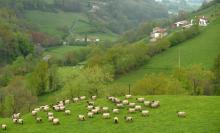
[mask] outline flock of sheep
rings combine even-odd
[[[128,113],[131,114],[138,112],[141,112],[142,117],[146,117],[149,116],[149,110],[144,110],[142,106],[137,104],[134,102],[129,102],[129,99],[132,99],[132,95],[125,95],[125,99],[122,100],[118,98],[111,96],[106,98],[112,103],[115,104],[116,107],[111,110],[107,106],[105,107],[96,106],[95,101],[98,97],[92,95],[91,100],[87,101],[87,106],[86,106],[88,111],[87,115],[81,114],[77,116],[79,121],[85,121],[87,117],[88,118],[92,118],[96,115],[101,114],[104,120],[105,119],[110,119],[111,117],[110,118],[111,113],[115,114],[119,114],[120,110],[126,107],[128,107]],[[68,105],[72,103],[70,102],[77,103],[81,101],[84,101],[88,98],[85,96],[82,96],[74,98],[73,97],[72,101],[68,99],[66,100],[60,101],[55,104],[42,106],[31,111],[33,118],[37,121],[35,122],[40,123],[44,120],[42,118],[38,116],[39,111],[46,112],[47,114],[47,120],[53,124],[53,125],[57,125],[60,124],[60,119],[56,117],[55,116],[53,112],[51,112],[52,110],[56,112],[64,112],[66,116],[67,115],[71,115],[71,111],[65,108]],[[160,107],[160,101],[148,101],[141,97],[142,98],[136,98],[136,103],[141,103],[146,107],[156,108]],[[12,115],[12,122],[15,124],[19,124],[23,125],[24,121],[21,117],[21,113],[17,113]],[[133,121],[133,117],[131,116],[125,116],[124,118],[126,122],[131,122]],[[177,112],[177,116],[180,117],[186,117],[186,113],[184,112]],[[114,116],[113,121],[115,124],[119,123],[119,118]],[[7,129],[7,125],[5,124],[1,124],[1,128],[5,130]]]

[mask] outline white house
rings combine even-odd
[[[150,41],[153,42],[157,41],[157,40],[162,38],[166,36],[167,34],[167,30],[159,27],[157,27],[153,28],[153,31],[151,33],[150,37],[151,37]]]
[[[175,23],[175,27],[182,27],[189,24],[190,23],[186,20],[182,20],[184,21],[180,21]]]
[[[208,19],[204,16],[202,17],[200,17],[199,20],[199,26],[207,26],[208,24]]]

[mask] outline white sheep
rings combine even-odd
[[[54,116],[48,116],[48,121],[52,122],[54,118]]]
[[[135,113],[136,112],[135,108],[129,108],[128,111],[130,113]]]
[[[42,108],[35,108],[34,111],[39,112],[41,109]]]
[[[18,123],[23,125],[24,122],[23,119],[18,119],[17,121]]]
[[[121,103],[121,100],[117,98],[116,98],[112,101],[115,103]]]
[[[178,117],[182,117],[185,118],[186,116],[186,112],[180,111],[178,111],[177,114]]]
[[[88,112],[87,115],[89,118],[93,118],[93,112]]]
[[[60,111],[60,107],[56,105],[54,106],[53,107],[55,111]]]
[[[103,113],[103,115],[102,115],[104,119],[109,119],[110,117],[110,113]]]
[[[150,105],[152,109],[153,108],[158,108],[160,106],[160,102],[158,101],[152,101]]]
[[[73,98],[73,100],[75,103],[79,101],[79,98],[77,97],[75,98]]]
[[[133,121],[133,117],[129,116],[126,116],[124,117],[127,122],[132,122]]]
[[[32,116],[36,116],[38,112],[34,110],[30,113],[32,113]]]
[[[12,119],[13,123],[16,124],[18,120],[16,119]]]
[[[93,109],[90,111],[94,114],[98,114],[98,110],[97,109]]]
[[[48,112],[47,115],[49,116],[53,116],[54,115],[53,112]]]
[[[54,118],[52,122],[53,122],[53,125],[57,125],[61,123],[60,122],[58,118]]]
[[[64,111],[65,110],[65,106],[60,106],[59,109],[60,111]]]
[[[125,106],[121,103],[119,103],[115,105],[119,108],[123,108]]]
[[[47,105],[45,106],[44,106],[43,110],[46,112],[50,111],[49,110],[49,106]]]
[[[102,110],[102,112],[108,112],[109,108],[107,107],[103,107]]]
[[[119,113],[119,109],[113,109],[113,113],[118,114]]]
[[[149,101],[144,101],[144,105],[146,106],[150,106],[151,102]]]
[[[128,100],[124,100],[123,99],[122,104],[127,105],[129,104],[129,101]]]
[[[90,111],[95,107],[91,105],[90,105],[86,107],[88,108],[87,109]]]
[[[37,117],[36,120],[37,124],[38,123],[42,122],[42,118],[41,117]]]
[[[12,117],[12,119],[19,119],[20,117],[20,113],[16,113],[18,114],[13,114]]]
[[[70,100],[68,99],[63,102],[66,104],[70,104]]]
[[[92,96],[91,98],[92,100],[96,100],[97,98],[97,96]]]
[[[127,99],[131,99],[132,97],[132,95],[128,94],[130,95],[125,95],[126,100]]]
[[[140,105],[136,105],[135,108],[136,111],[141,111],[142,107]]]
[[[148,116],[149,116],[149,111],[147,110],[142,110],[142,116],[145,116],[143,117]]]
[[[85,121],[85,116],[83,115],[78,115],[78,119],[81,121]]]
[[[146,100],[143,98],[136,98],[137,101],[142,103],[143,102]]]
[[[131,107],[135,107],[136,103],[129,103],[129,105],[127,106]]]
[[[1,126],[2,130],[6,130],[7,129],[7,125],[6,124],[2,124]]]
[[[86,98],[86,96],[80,96],[80,100],[85,100]]]
[[[114,123],[117,124],[119,123],[119,121],[118,117],[114,117]]]
[[[95,102],[91,101],[87,101],[87,104],[93,106],[95,105]]]
[[[68,115],[72,114],[71,113],[71,111],[69,110],[65,110],[65,114]]]

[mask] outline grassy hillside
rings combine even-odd
[[[160,54],[154,57],[148,62],[143,66],[137,70],[135,70],[119,78],[116,82],[126,84],[133,83],[139,79],[142,79],[146,74],[150,73],[165,72],[165,73],[169,72],[178,66],[179,54],[180,51],[181,62],[181,66],[187,67],[188,66],[195,64],[200,64],[207,68],[212,68],[215,59],[219,53],[220,49],[219,35],[220,33],[220,19],[218,19],[211,24],[203,30],[201,34],[197,37],[193,39],[171,48]]]
[[[65,116],[63,112],[56,112],[55,116],[59,118],[61,123],[60,125],[54,126],[46,120],[46,112],[42,112],[38,115],[43,118],[43,123],[39,124],[35,122],[33,117],[29,114],[23,116],[24,121],[24,125],[13,125],[10,119],[0,119],[0,123],[6,123],[8,126],[8,130],[5,132],[12,133],[51,133],[72,132],[76,133],[87,132],[96,133],[100,132],[111,133],[116,132],[120,133],[124,132],[129,133],[140,133],[147,132],[156,133],[160,132],[167,133],[208,133],[206,132],[215,133],[220,133],[219,121],[220,123],[220,102],[219,104],[220,97],[204,97],[182,96],[147,96],[146,98],[150,100],[155,99],[160,100],[162,106],[157,109],[153,109],[147,108],[150,112],[150,117],[141,117],[140,112],[130,115],[134,117],[134,122],[130,123],[125,122],[123,118],[124,116],[128,115],[126,109],[122,109],[120,113],[116,115],[111,114],[111,119],[107,120],[102,119],[100,114],[91,119],[86,118],[86,121],[82,122],[77,120],[77,114],[86,114],[87,110],[85,106],[85,102],[78,103],[76,104],[74,103],[66,107],[71,110],[72,114],[69,116]],[[114,105],[105,99],[98,99],[95,103],[100,106],[107,106],[114,109]],[[176,111],[181,110],[187,112],[187,118],[178,118],[176,115]],[[118,115],[119,119],[119,124],[113,124],[113,117]],[[135,101],[133,99],[129,101]]]

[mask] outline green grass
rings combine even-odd
[[[212,68],[214,61],[214,60],[220,53],[220,43],[219,39],[220,35],[220,19],[218,19],[202,31],[202,32],[199,36],[188,41],[171,48],[157,55],[151,59],[142,66],[140,68],[120,77],[120,78],[115,81],[117,83],[127,84],[131,84],[140,79],[144,78],[145,75],[151,73],[161,73],[159,72],[168,73],[170,72],[178,66],[179,52],[180,50],[181,64],[182,67],[186,67],[195,64],[200,64],[206,68],[208,69]]]
[[[50,55],[54,56],[58,58],[63,58],[66,53],[73,51],[78,51],[84,49],[88,49],[88,47],[84,46],[62,46],[58,47],[55,47],[47,49],[44,53],[44,55]]]
[[[196,97],[190,96],[145,96],[149,100],[154,100],[152,99],[160,100],[162,106],[157,109],[144,108],[150,111],[150,117],[141,117],[141,113],[132,114],[134,121],[130,123],[125,122],[123,118],[124,116],[128,115],[127,109],[122,109],[118,115],[114,115],[111,113],[111,119],[107,120],[102,119],[100,114],[91,119],[86,118],[86,121],[77,121],[77,114],[86,114],[87,111],[85,102],[78,103],[74,103],[66,107],[70,109],[72,113],[70,116],[65,116],[63,112],[56,112],[55,116],[59,118],[61,123],[60,125],[54,126],[47,121],[46,114],[45,112],[40,112],[39,116],[43,117],[43,123],[37,124],[31,114],[24,115],[22,118],[24,119],[24,125],[18,125],[12,124],[11,119],[0,119],[0,123],[6,123],[8,127],[6,133],[68,133],[72,132],[77,133],[82,133],[86,132],[95,133],[141,133],[147,132],[154,133],[213,133],[220,133],[220,127],[219,125],[220,121],[220,102],[219,104],[220,97],[210,97],[200,96]],[[95,103],[99,106],[107,106],[111,109],[116,107],[112,104],[105,99],[98,99]],[[188,114],[186,118],[178,118],[176,115],[176,111],[184,111]],[[119,124],[113,124],[113,116],[119,116]],[[129,101],[135,101],[133,99]]]

